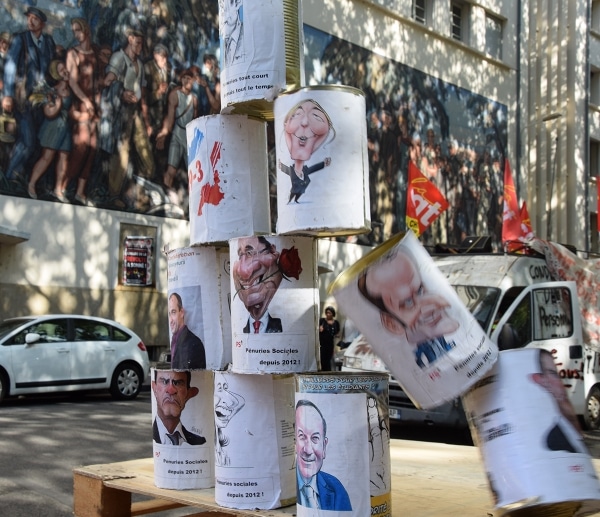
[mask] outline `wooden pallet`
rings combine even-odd
[[[399,440],[391,440],[392,515],[409,515],[413,517],[486,517],[491,509],[491,500],[477,448],[473,447]],[[189,506],[191,516],[219,517],[240,516],[282,517],[296,514],[296,505],[276,510],[240,510],[224,508],[214,502],[214,489],[190,490],[170,490],[157,488],[154,484],[153,460],[149,458],[116,463],[83,467],[74,470],[74,517],[130,517]],[[151,498],[146,501],[132,503],[132,494],[139,494]]]

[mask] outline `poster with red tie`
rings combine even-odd
[[[319,297],[316,264],[316,238],[303,236],[256,235],[229,240],[231,279],[232,370],[237,373],[285,373],[317,370],[316,352]]]
[[[171,489],[189,489],[210,488],[214,486],[214,469],[215,433],[213,413],[213,392],[212,387],[213,375],[212,371],[177,371],[169,369],[151,368],[152,431],[154,468],[154,482],[157,487]]]

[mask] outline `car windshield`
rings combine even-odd
[[[462,302],[464,303],[483,329],[487,332],[493,312],[500,294],[500,289],[484,286],[471,286],[455,285],[454,288]]]
[[[33,320],[34,319],[19,319],[17,320],[6,320],[0,323],[0,339],[4,338],[4,337],[15,329]]]

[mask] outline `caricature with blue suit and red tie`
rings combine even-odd
[[[309,400],[301,399],[296,404],[295,430],[296,444],[297,476],[297,486],[298,504],[309,508],[339,511],[352,511],[352,507],[348,493],[342,484],[336,477],[321,470],[326,454],[328,439],[326,435],[327,428],[325,419],[316,405]]]

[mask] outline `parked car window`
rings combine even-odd
[[[111,339],[111,326],[100,322],[74,319],[75,335],[75,341],[106,341]]]
[[[113,340],[116,341],[128,341],[132,337],[127,334],[121,331],[120,329],[113,327]]]
[[[67,340],[67,319],[55,319],[35,323],[22,331],[15,336],[12,341],[12,344],[26,344],[26,335],[30,333],[36,333],[40,335],[39,343],[50,342],[63,342]]]

